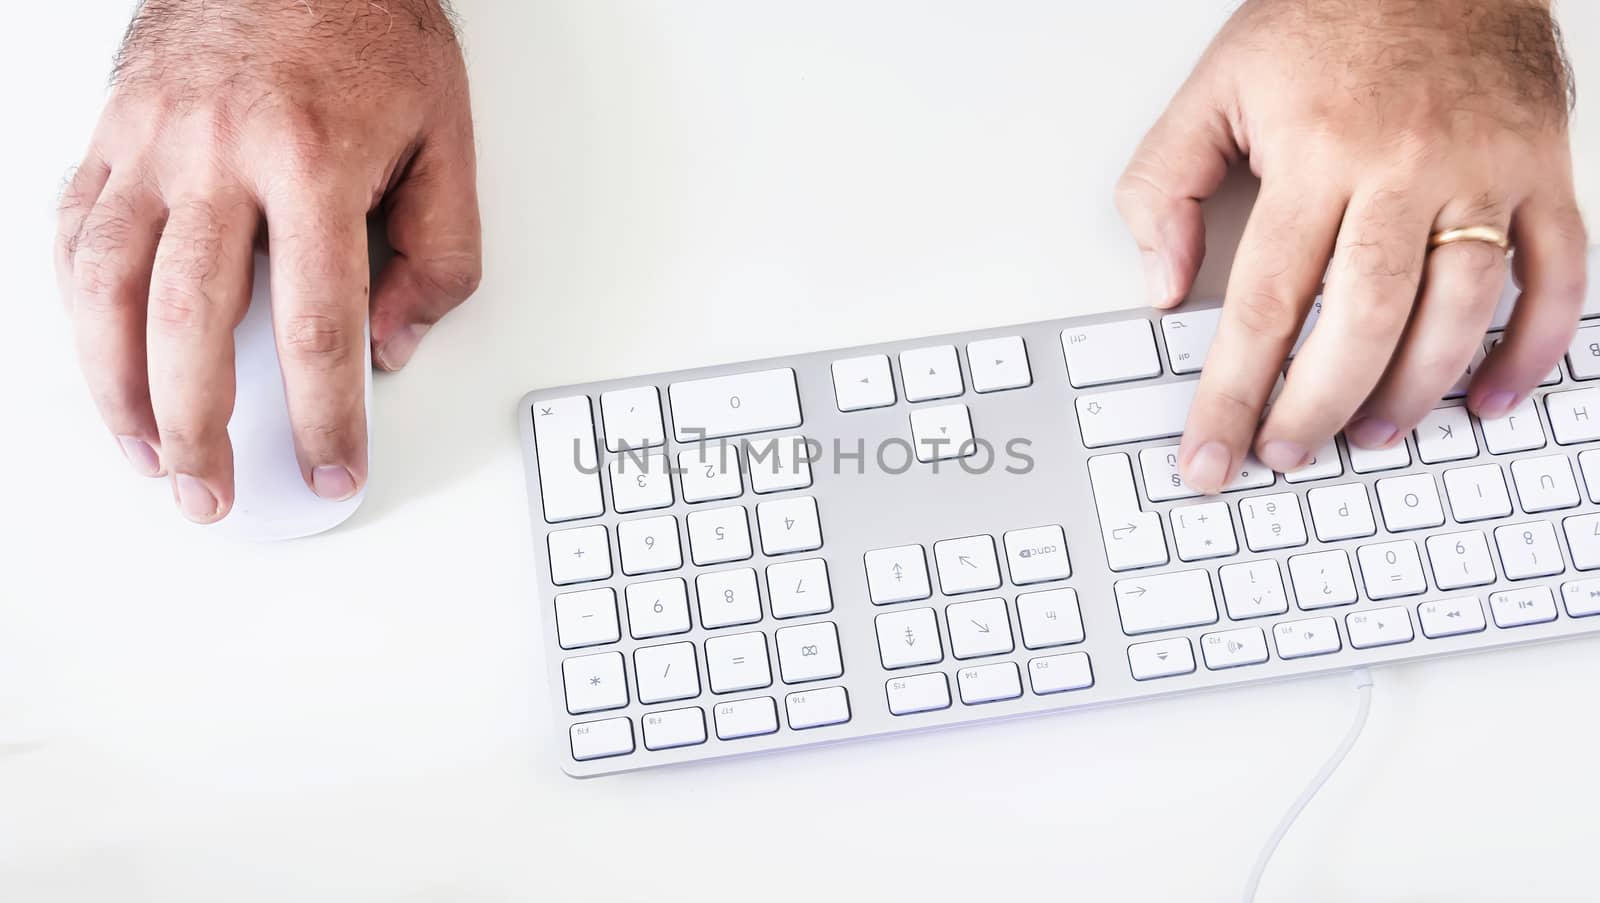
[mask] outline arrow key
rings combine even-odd
[[[979,393],[987,393],[1026,387],[1031,384],[1031,373],[1023,340],[1018,335],[972,342],[967,346],[968,360],[974,390]]]
[[[949,595],[996,589],[1001,583],[994,542],[987,534],[958,539],[946,540],[934,544],[934,551],[942,593]]]
[[[1003,598],[991,598],[951,604],[945,609],[952,653],[958,660],[1012,652],[1014,648],[1006,604]]]
[[[875,620],[876,631],[881,661],[884,668],[891,669],[938,663],[943,658],[935,612],[931,607],[905,610],[897,610],[878,615]]]
[[[906,399],[913,402],[960,396],[964,390],[956,351],[954,345],[942,345],[901,352],[899,358]]]
[[[917,460],[923,463],[973,456],[978,452],[968,407],[963,404],[950,404],[928,408],[920,408],[912,411],[909,418],[913,445]]]
[[[870,599],[876,605],[881,605],[928,598],[931,594],[930,580],[923,549],[919,544],[873,550],[866,552],[865,561]]]
[[[896,398],[888,358],[881,354],[834,361],[832,370],[837,406],[841,413],[894,405]]]

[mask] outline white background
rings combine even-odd
[[[377,380],[371,486],[363,510],[333,535],[281,545],[232,546],[180,522],[162,486],[130,475],[82,389],[49,268],[52,207],[62,172],[81,154],[130,5],[124,0],[10,4],[0,60],[10,138],[0,153],[0,252],[6,281],[0,362],[0,898],[10,901],[243,901],[1224,900],[1235,892],[1267,830],[1345,729],[1355,697],[1343,677],[581,783],[559,773],[545,687],[513,403],[529,388],[1130,306],[1141,302],[1138,259],[1109,203],[1115,174],[1226,12],[1222,0],[1106,2],[530,2],[462,0],[479,127],[487,274],[478,297],[434,331],[406,374]],[[1287,840],[1262,894],[1270,901],[1594,899],[1600,640],[1380,670],[1371,726],[1350,761]],[[1584,86],[1575,137],[1584,207],[1600,217],[1600,9],[1568,0],[1563,19]],[[1206,283],[1219,285],[1234,237],[1219,231]]]

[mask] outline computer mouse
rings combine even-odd
[[[271,320],[270,271],[267,253],[256,253],[253,292],[247,313],[235,330],[236,400],[228,428],[234,455],[235,501],[230,512],[217,524],[201,527],[244,542],[294,539],[324,532],[344,522],[359,508],[366,488],[344,501],[329,501],[316,496],[303,480],[295,453],[282,377]],[[372,414],[372,378],[370,341],[361,343],[366,353],[365,408],[370,450]]]

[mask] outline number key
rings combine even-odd
[[[695,579],[702,625],[709,629],[756,622],[762,618],[754,569],[744,568],[738,570],[701,574]]]
[[[741,505],[724,508],[692,512],[687,519],[692,559],[696,565],[707,565],[747,559],[751,557],[751,539],[745,510]]]
[[[1553,526],[1549,522],[1539,521],[1498,527],[1494,532],[1506,578],[1513,580],[1559,574],[1565,569]]]
[[[672,494],[670,472],[665,454],[658,452],[646,454],[628,452],[613,458],[609,465],[614,507],[617,512],[624,513],[668,507],[672,504]]]
[[[680,578],[668,578],[629,585],[625,592],[630,632],[633,638],[642,639],[685,632],[691,628],[685,581]]]
[[[739,454],[735,446],[719,443],[705,443],[696,448],[680,452],[678,459],[681,475],[683,497],[686,502],[695,503],[736,497],[743,493],[738,461]]]
[[[620,548],[623,574],[636,575],[675,569],[683,566],[676,519],[670,515],[620,523],[618,527],[618,539]]]
[[[1495,575],[1486,538],[1479,531],[1463,531],[1430,537],[1427,541],[1427,549],[1438,588],[1443,591],[1494,583]]]
[[[757,517],[759,524],[763,553],[770,556],[817,549],[821,546],[822,540],[815,498],[806,496],[766,502],[757,505]]]

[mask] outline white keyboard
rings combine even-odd
[[[565,771],[583,776],[1112,702],[1600,632],[1600,320],[1588,321],[1537,396],[1500,421],[1480,422],[1460,405],[1464,382],[1400,447],[1375,453],[1332,442],[1303,470],[1281,475],[1249,461],[1221,497],[1196,497],[1177,476],[1174,451],[1220,311],[1199,305],[1171,314],[1124,312],[538,391],[519,407],[539,575],[540,604]],[[1491,346],[1510,309],[1509,294],[1484,345]],[[1600,315],[1600,290],[1591,290],[1585,317]]]

